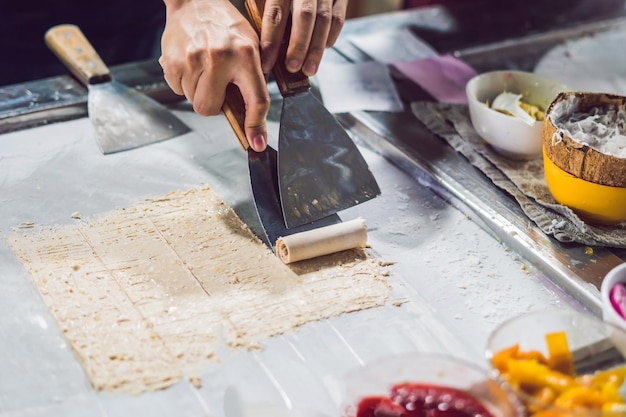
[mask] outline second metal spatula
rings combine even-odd
[[[279,187],[277,175],[277,151],[269,146],[262,152],[256,152],[249,147],[244,130],[245,104],[238,88],[234,84],[229,84],[227,89],[224,103],[222,109],[242,147],[247,151],[250,180],[256,210],[260,221],[269,247],[275,252],[276,242],[279,237],[284,237],[296,233],[334,224],[342,222],[337,214],[333,214],[316,221],[288,229],[285,224],[279,196]]]
[[[52,27],[45,33],[45,41],[48,46],[82,83],[88,87],[88,113],[95,130],[97,140],[102,152],[106,154],[127,150],[179,136],[190,131],[189,127],[166,108],[151,98],[114,80],[108,68],[79,28],[74,25],[65,24]]]
[[[278,181],[284,219],[287,227],[291,228],[315,221],[378,196],[380,192],[378,185],[366,162],[357,147],[341,125],[312,93],[308,77],[301,72],[295,73],[288,72],[285,66],[285,58],[290,29],[287,27],[280,54],[273,69],[273,74],[283,98],[283,105],[280,120],[278,147]],[[265,0],[246,0],[247,10],[256,28],[260,31]]]

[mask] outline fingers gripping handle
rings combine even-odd
[[[78,26],[66,24],[51,27],[44,35],[45,42],[49,48],[80,81],[85,85],[94,84],[111,81],[111,75],[110,71]]]
[[[273,68],[273,74],[282,95],[287,96],[295,94],[309,89],[310,85],[308,77],[301,71],[294,73],[290,73],[286,68],[286,55],[291,27],[290,23],[291,19],[289,15],[289,22],[285,30],[279,53],[278,59]],[[233,84],[229,84],[226,91],[226,96],[222,109],[238,139],[243,148],[247,150],[249,147],[245,132],[245,103],[238,87]],[[246,7],[251,20],[259,35],[261,30],[263,17],[263,11],[265,7],[265,0],[246,0]]]
[[[301,71],[294,73],[289,72],[286,67],[286,56],[291,29],[291,16],[288,16],[288,23],[284,32],[277,60],[272,70],[275,79],[282,96],[284,97],[306,91],[310,88],[310,83],[308,77]],[[246,8],[251,20],[260,35],[263,17],[263,12],[265,5],[265,0],[246,0]]]
[[[246,109],[244,100],[238,87],[231,83],[227,85],[225,100],[222,106],[222,110],[231,126],[244,150],[248,150],[249,146],[245,131],[245,115]]]

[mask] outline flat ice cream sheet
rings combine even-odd
[[[175,192],[70,224],[19,230],[8,238],[9,245],[27,270],[96,389],[138,393],[167,387],[186,377],[198,384],[197,376],[203,368],[219,360],[218,347],[261,349],[264,339],[293,329],[308,322],[385,304],[389,290],[384,266],[363,249],[345,251],[288,266],[282,263],[210,188]]]

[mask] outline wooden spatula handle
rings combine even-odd
[[[225,100],[222,106],[222,110],[231,126],[244,150],[248,150],[249,144],[246,137],[244,125],[245,119],[245,103],[238,87],[232,83],[227,86]]]
[[[110,71],[78,26],[67,24],[53,26],[45,34],[44,38],[46,43],[49,48],[83,84],[95,84],[110,81],[112,77]]]
[[[288,23],[283,36],[277,60],[272,70],[275,79],[282,96],[288,96],[308,90],[310,86],[309,78],[301,71],[294,73],[289,72],[286,67],[286,55],[291,29],[291,16],[289,16]],[[251,19],[258,33],[261,33],[263,12],[265,5],[265,0],[246,0],[246,8]]]

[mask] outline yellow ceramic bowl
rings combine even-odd
[[[544,169],[546,181],[551,194],[558,203],[569,207],[583,219],[592,223],[612,225],[626,221],[626,188],[606,186],[586,181],[571,175],[554,164],[549,158],[544,147],[543,152]]]

